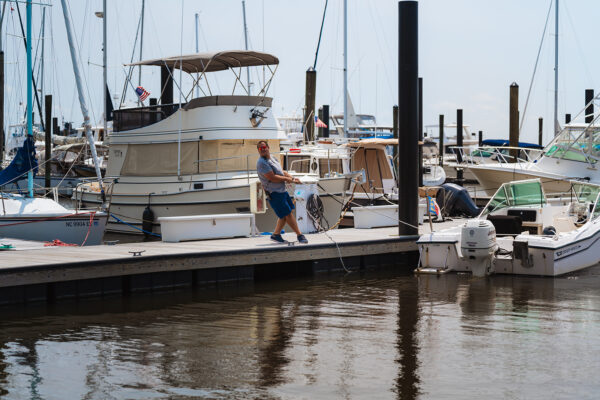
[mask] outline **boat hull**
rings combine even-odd
[[[570,188],[571,184],[569,180],[563,176],[555,174],[547,173],[541,171],[529,170],[516,167],[503,167],[495,166],[493,167],[481,165],[473,165],[467,167],[473,174],[487,195],[493,196],[498,188],[503,184],[507,182],[521,180],[534,179],[538,178],[542,180],[542,185],[546,194],[555,193],[562,193],[567,192]]]
[[[156,186],[156,193],[123,193],[118,186],[115,186],[113,194],[109,194],[110,204],[110,215],[107,225],[107,230],[115,232],[142,234],[142,216],[145,208],[149,206],[154,215],[154,221],[152,225],[152,233],[160,234],[160,224],[157,218],[166,217],[218,214],[250,213],[249,184],[238,185],[211,189],[161,193],[160,186]],[[323,203],[325,219],[331,227],[339,220],[342,207],[347,178],[343,177],[321,179],[318,184],[324,189],[319,189],[319,195]],[[275,226],[277,217],[270,207],[266,213],[256,214],[256,226],[261,231],[271,231]],[[86,207],[96,207],[102,202],[97,192],[76,191],[74,198]]]
[[[48,241],[59,240],[65,243],[81,245],[96,245],[101,244],[107,221],[107,214],[99,212],[94,213],[72,213],[60,215],[30,216],[25,215],[16,217],[0,216],[0,237],[8,239],[12,238],[17,239],[40,241]]]

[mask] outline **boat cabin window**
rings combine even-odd
[[[547,203],[539,180],[534,180],[532,181],[524,181],[513,183],[506,183],[501,186],[489,202],[482,213],[482,216],[504,208],[517,206],[538,205],[542,206]]]
[[[329,159],[325,158],[321,158],[319,161],[319,173],[321,178],[328,176],[334,175],[336,173],[342,174],[343,172],[342,159],[335,159],[331,158]]]

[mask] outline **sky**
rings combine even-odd
[[[455,122],[457,109],[463,109],[464,121],[472,131],[483,131],[484,138],[508,138],[509,88],[514,81],[519,85],[519,109],[524,119],[521,140],[537,142],[538,117],[544,118],[544,142],[553,137],[552,126],[554,90],[554,4],[549,0],[505,0],[501,2],[486,0],[419,0],[419,74],[423,79],[424,125],[435,125],[441,113],[447,122]],[[300,115],[304,102],[305,71],[313,65],[325,0],[245,0],[250,49],[275,54],[280,60],[269,94],[274,98],[273,110],[276,116]],[[349,91],[356,113],[375,114],[380,124],[391,125],[393,105],[398,103],[398,0],[348,0],[348,61]],[[242,0],[145,0],[143,59],[195,53],[196,45],[195,13],[199,21],[199,52],[244,49]],[[600,15],[600,2],[559,0],[559,86],[558,119],[562,124],[565,113],[578,114],[584,106],[584,89],[595,89],[600,63],[600,54],[594,51],[595,16]],[[41,0],[48,7],[33,5],[34,52],[41,56],[41,44],[45,43],[44,94],[53,94],[53,113],[61,121],[73,121],[77,127],[83,120],[77,97],[60,0]],[[102,20],[93,14],[102,9],[102,0],[67,0],[80,55],[86,98],[93,122],[101,124],[103,109],[102,74]],[[143,0],[107,0],[108,48],[108,83],[116,108],[120,102],[127,72],[126,62],[139,59],[139,44],[133,49]],[[329,0],[317,66],[317,106],[328,103],[334,113],[343,111],[343,0]],[[26,60],[15,2],[7,7],[2,30],[2,45],[5,52],[5,116],[7,125],[17,123],[24,118]],[[158,67],[143,67],[141,85],[156,96],[160,93],[160,73]],[[235,78],[228,70],[209,77],[212,92],[229,94]],[[253,93],[263,82],[262,67],[252,71]],[[125,103],[132,104],[136,96],[129,85],[126,89]],[[44,8],[46,15],[45,33],[41,33],[41,22]],[[536,75],[532,77],[540,43],[541,49]],[[191,88],[191,80],[184,75],[183,88]],[[138,86],[138,71],[134,70],[132,86]],[[551,10],[546,33],[542,36],[549,9]],[[524,106],[531,85],[531,90],[526,111]]]

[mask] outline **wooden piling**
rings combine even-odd
[[[539,117],[538,122],[538,144],[541,146],[543,146],[543,118],[541,117]]]
[[[45,131],[44,129],[45,137],[45,163],[44,167],[45,173],[45,187],[47,191],[51,186],[51,162],[50,164],[52,149],[52,137],[51,133],[52,113],[52,95],[46,95],[44,103],[45,103]]]
[[[514,147],[518,147],[519,137],[518,107],[518,91],[519,87],[517,83],[513,82],[510,86],[509,114],[509,146]],[[516,162],[518,154],[517,150],[511,150],[510,153],[511,157],[509,162]]]
[[[478,146],[480,146],[480,148],[483,144],[483,138],[481,129],[478,133]]]
[[[463,109],[457,109],[456,145],[459,149],[455,149],[455,152],[458,165],[463,162],[462,154],[464,142],[463,141]],[[464,180],[463,173],[463,168],[458,168],[456,174],[456,180],[459,185],[462,185]]]
[[[423,187],[423,150],[422,146],[423,138],[423,78],[419,77],[418,80],[418,96],[419,100],[418,107],[418,124],[419,128],[418,133],[419,137],[418,138],[419,142],[418,151],[418,177],[419,187]]]
[[[314,131],[315,125],[315,108],[316,86],[316,70],[311,67],[306,72],[305,101],[305,108],[304,123],[305,127],[304,138],[305,142],[313,142],[315,139]]]
[[[571,121],[571,114],[565,114],[565,124],[569,124]]]
[[[398,128],[399,120],[398,122],[399,114],[398,106],[396,105],[394,106],[393,107],[393,129],[392,127],[393,138],[398,140],[399,139]],[[394,165],[398,165],[399,161],[397,158],[398,154],[398,146],[394,146],[393,153],[394,161]]]
[[[442,166],[443,168],[444,163],[445,162],[443,162],[445,149],[444,148],[444,115],[439,115],[439,148],[440,166]]]
[[[585,102],[586,106],[585,115],[585,123],[589,123],[588,124],[592,122],[594,118],[594,107],[593,103],[594,95],[594,90],[592,89],[586,89],[585,92]]]

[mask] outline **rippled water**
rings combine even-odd
[[[6,399],[209,398],[429,398],[438,399],[481,398],[536,399],[559,398],[598,398],[600,391],[600,266],[574,276],[557,279],[501,276],[476,280],[467,275],[407,277],[393,272],[376,272],[212,288],[187,292],[163,293],[128,299],[117,298],[65,304],[0,310],[0,392]]]

